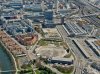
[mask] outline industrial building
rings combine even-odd
[[[33,3],[35,4],[25,5],[23,7],[25,11],[27,11],[40,12],[42,12],[42,9],[41,4],[37,4]]]
[[[59,64],[66,64],[70,65],[73,64],[73,60],[70,58],[63,58],[53,57],[49,59],[48,58],[48,62],[52,64],[58,63]]]
[[[1,20],[4,21],[4,24],[8,24],[8,22],[13,21],[21,20],[21,19],[23,16],[20,11],[18,11],[12,8],[6,8],[2,10],[1,16]]]
[[[28,33],[34,33],[35,32],[33,28],[32,28],[30,24],[27,23],[23,20],[18,20],[20,21],[9,22],[7,25],[6,23],[4,27],[9,34],[14,36]]]
[[[53,11],[50,9],[49,9],[45,11],[44,14],[44,21],[42,25],[43,28],[54,28],[55,26],[53,19]]]
[[[48,3],[50,4],[47,4],[48,9],[52,9],[53,8],[53,4],[52,3]]]
[[[6,10],[5,12],[1,14],[1,16],[2,20],[6,20],[4,21],[8,20],[17,19],[17,14],[12,11],[8,11]]]
[[[64,28],[69,35],[70,36],[79,36],[87,34],[86,33],[86,31],[84,30],[75,23],[70,22],[66,22],[63,27],[64,27]]]
[[[45,20],[43,24],[42,23],[42,28],[55,28],[56,24],[54,24],[53,20]]]
[[[18,10],[18,9],[22,9],[23,8],[23,4],[19,2],[13,2],[9,3],[9,5],[10,7]]]
[[[44,12],[44,16],[46,20],[53,20],[53,11],[49,9],[48,10]]]
[[[100,63],[99,62],[95,62],[91,64],[91,68],[92,67],[97,70],[100,71]]]
[[[81,45],[78,41],[79,40],[75,40],[75,38],[73,41],[77,47],[78,47],[80,51],[84,56],[86,58],[90,58],[90,56],[86,51]]]
[[[96,39],[88,39],[90,40],[86,40],[86,42],[91,48],[95,53],[97,56],[100,56],[100,40]]]

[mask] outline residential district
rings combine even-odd
[[[3,63],[2,60],[0,60],[0,70],[0,74],[100,74],[100,0],[0,0],[0,43],[1,43],[0,47],[3,46],[5,50],[4,51],[9,55],[10,61],[13,64],[8,67],[12,66],[11,67],[11,69],[3,69],[3,67],[2,66],[7,64],[8,63]],[[2,56],[1,52],[0,51],[0,56]],[[4,57],[0,57],[0,58],[6,58]],[[1,47],[0,50],[2,50]]]

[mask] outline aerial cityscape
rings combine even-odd
[[[0,0],[0,74],[100,74],[100,0]]]

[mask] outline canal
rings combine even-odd
[[[13,64],[9,55],[6,51],[6,50],[1,44],[0,42],[0,71],[1,71],[13,70],[14,69]],[[5,73],[2,73],[0,72],[0,74],[14,74],[9,72]]]

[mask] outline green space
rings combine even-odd
[[[66,67],[58,66],[54,66],[57,70],[65,74],[71,74],[73,71],[74,70],[74,66]]]
[[[21,68],[23,69],[17,73],[19,74],[33,74],[33,72],[32,68],[30,64],[25,65],[27,64],[23,65]]]
[[[38,41],[38,45],[43,46],[47,46],[49,44],[54,44],[55,46],[59,46],[63,45],[63,42],[61,41],[56,40],[52,40],[40,39],[42,40]]]
[[[54,73],[50,70],[47,68],[45,67],[41,69],[35,71],[36,73],[37,74],[57,74],[55,73]]]
[[[34,71],[37,73],[35,74],[57,74],[51,71],[53,70],[48,69],[50,68],[45,67],[40,64],[37,64],[37,66],[38,70]]]
[[[34,71],[37,73],[35,74],[40,74],[40,71],[38,70]]]
[[[45,39],[40,39],[42,40],[38,41],[38,45],[43,46],[44,46],[48,45],[47,41],[43,40]]]
[[[17,73],[19,74],[33,74],[33,71],[31,70],[21,70],[21,71]]]

